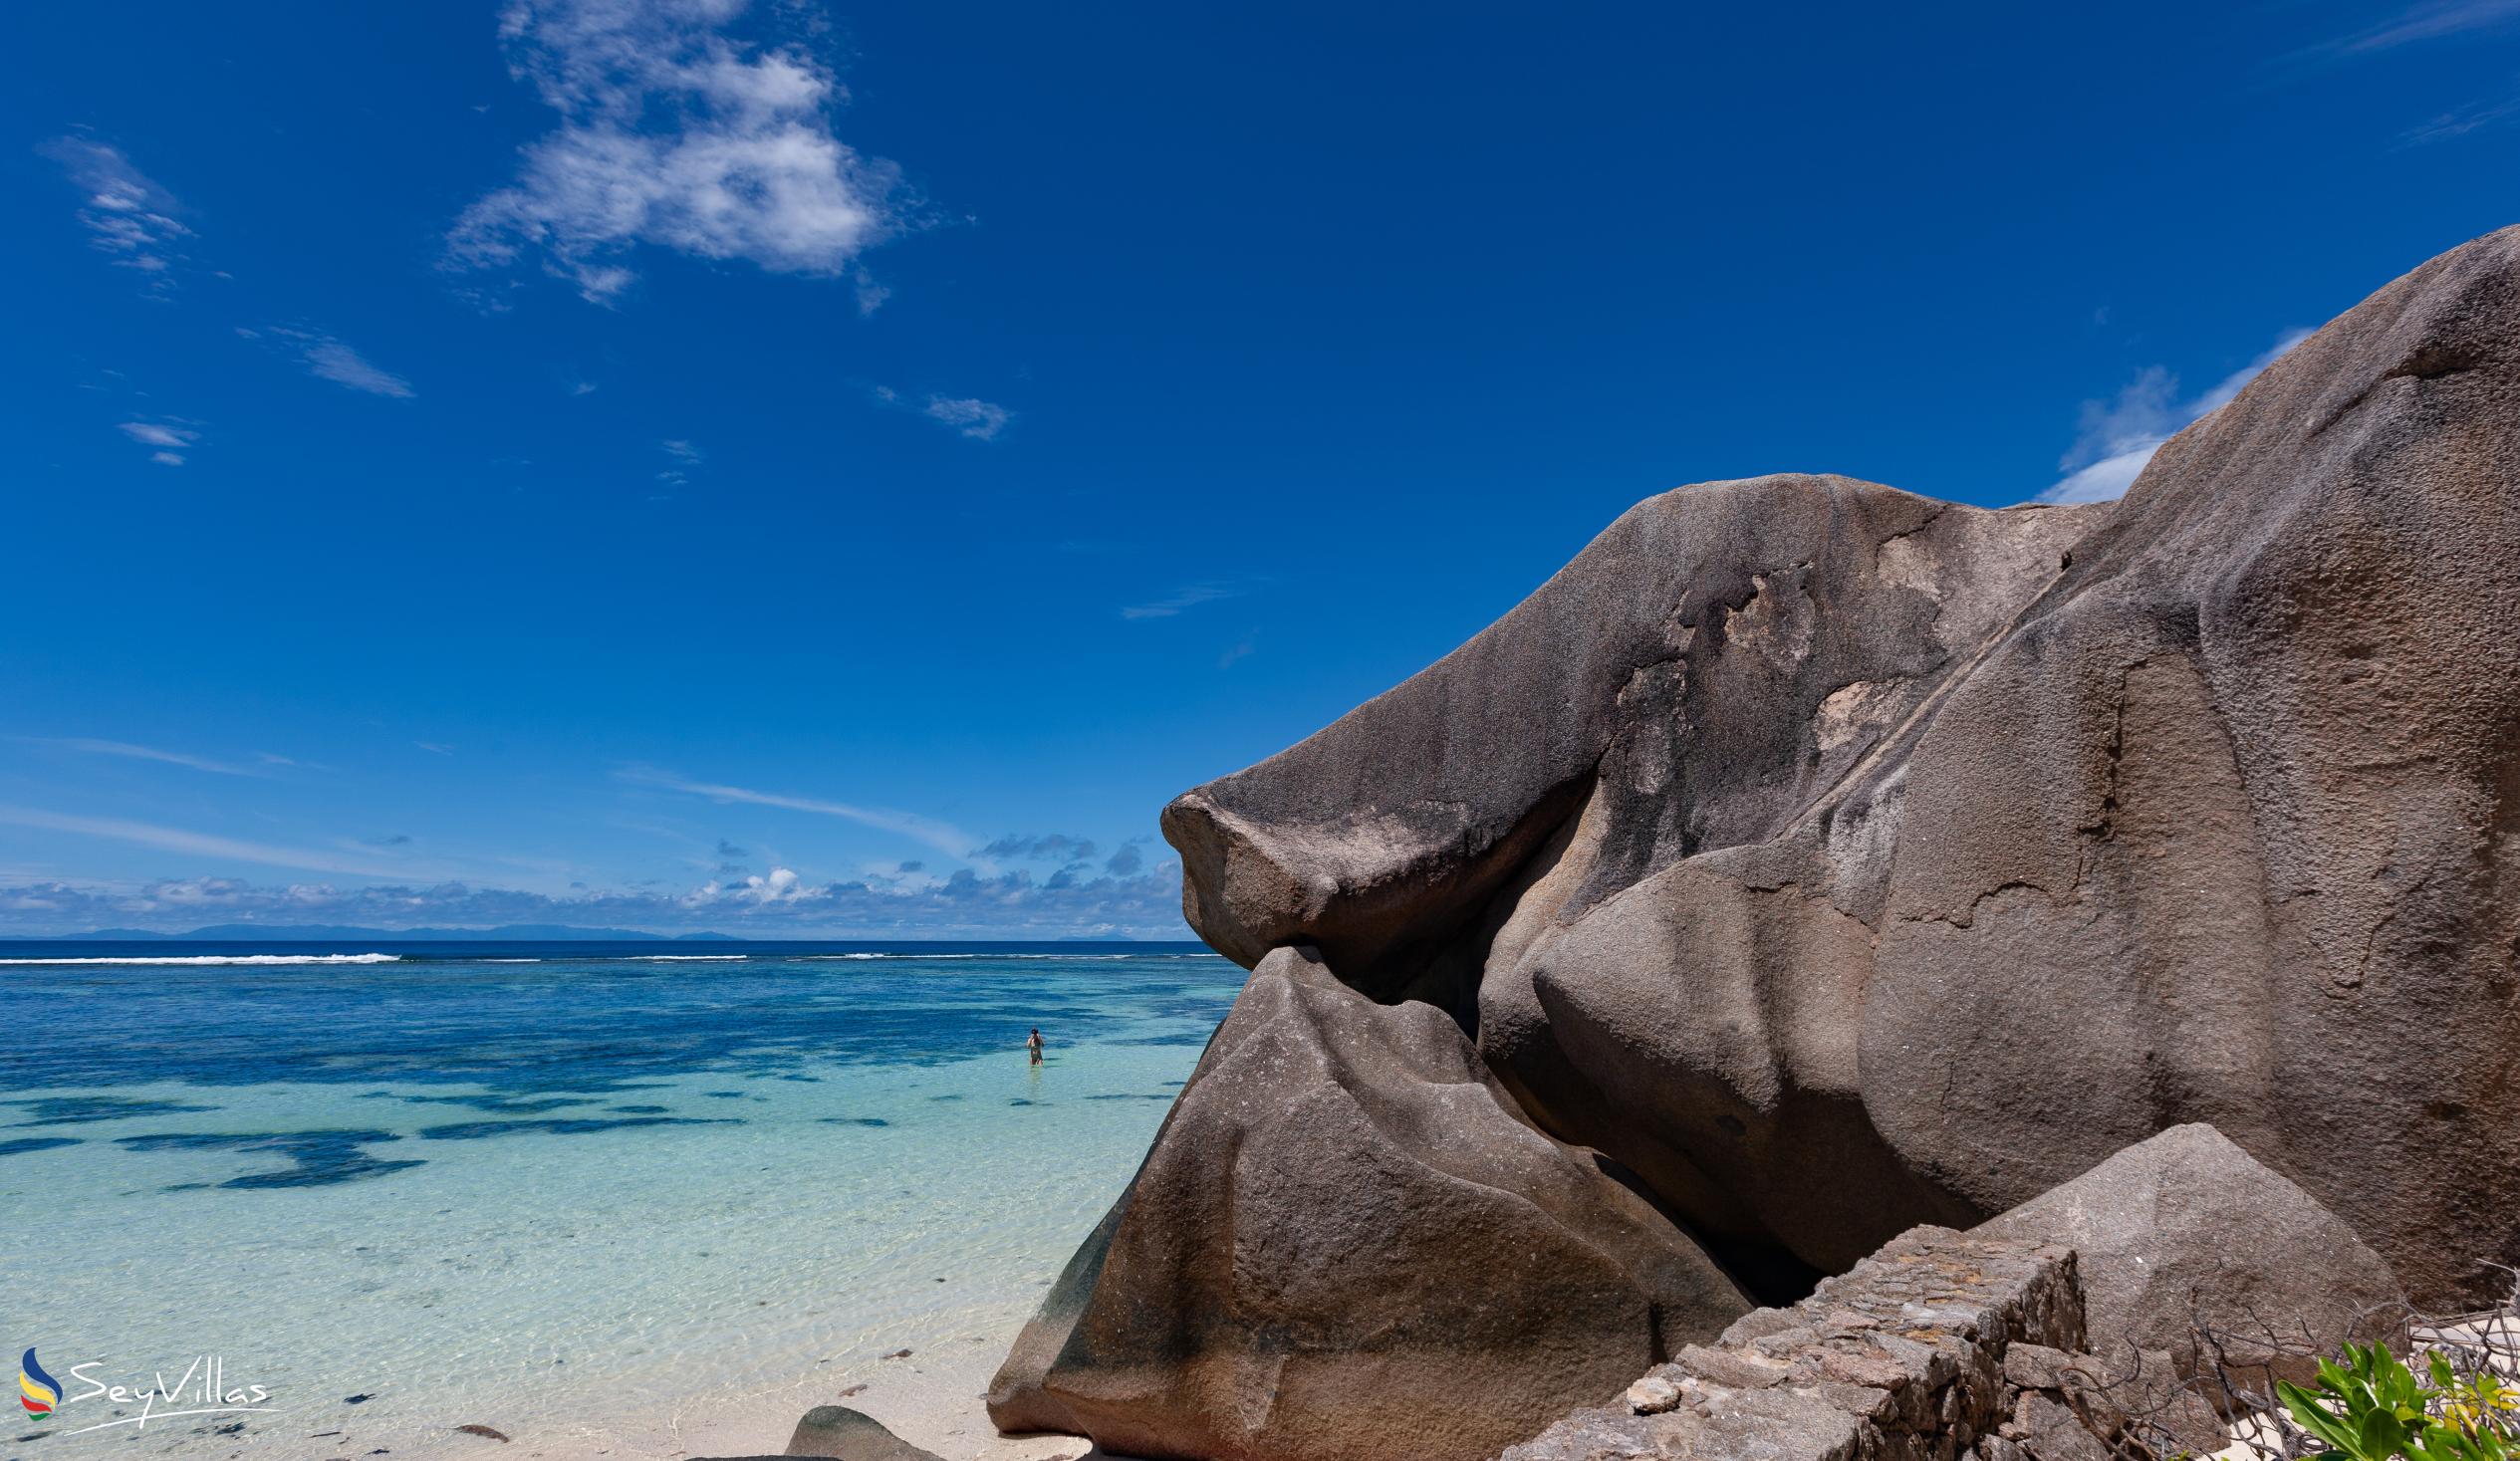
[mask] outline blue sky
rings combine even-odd
[[[1676,483],[1786,469],[1840,471],[1985,505],[2120,490],[2154,441],[2218,401],[2273,351],[2420,260],[2520,214],[2520,0],[2073,7],[884,6],[813,0],[20,6],[0,10],[0,269],[21,282],[0,341],[9,559],[0,594],[0,932],[296,920],[395,926],[540,921],[767,933],[1178,935],[1176,866],[1152,830],[1170,794],[1272,752],[1433,659],[1513,604],[1633,501]]]

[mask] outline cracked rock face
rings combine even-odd
[[[2336,1213],[2427,1305],[2446,1308],[2481,1285],[2480,1258],[2520,1264],[2520,230],[2436,258],[2337,320],[2161,450],[2122,504],[1984,512],[1840,477],[1780,476],[1680,488],[1634,508],[1521,606],[1440,662],[1278,756],[1183,795],[1162,820],[1184,862],[1186,916],[1211,945],[1247,964],[1297,945],[1365,1000],[1449,1017],[1516,1119],[1571,1152],[1602,1152],[1758,1298],[1784,1297],[1917,1223],[1962,1227],[2019,1204],[2171,1124],[2207,1121]],[[1104,1272],[1093,1298],[1142,1307],[1172,1348],[1097,1352],[1100,1365],[1183,1366],[1215,1329],[1204,1309]],[[1176,1118],[1149,1159],[1228,1186],[1236,1149],[1193,1144]],[[1215,1262],[1268,1263],[1267,1249],[1183,1229]],[[1201,1455],[1327,1455],[1235,1441]],[[1268,1341],[1303,1352],[1313,1334],[1299,1326]]]

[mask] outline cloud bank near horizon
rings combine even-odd
[[[1088,877],[1064,870],[1042,879],[1022,869],[992,874],[962,868],[939,878],[912,870],[813,883],[789,868],[707,882],[694,889],[575,889],[559,895],[451,881],[425,885],[393,883],[344,887],[328,883],[265,884],[223,876],[123,883],[24,878],[0,882],[0,936],[47,937],[118,927],[177,933],[212,924],[353,925],[385,929],[550,924],[630,928],[663,933],[710,931],[751,937],[1190,938],[1180,917],[1179,865],[1169,861],[1146,871]]]

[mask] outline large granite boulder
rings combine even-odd
[[[1686,487],[1639,504],[1520,607],[1442,661],[1282,754],[1187,793],[1165,811],[1193,926],[1236,959],[1311,941],[1354,988],[1448,1010],[1538,1126],[1619,1159],[1744,1274],[1837,1271],[1909,1224],[1968,1224],[2019,1204],[2169,1124],[2207,1120],[2340,1216],[2429,1303],[2449,1305],[2486,1280],[2480,1259],[2520,1263],[2520,232],[2501,232],[2426,263],[2291,351],[2229,403],[2168,443],[2119,505],[1980,512],[1842,478],[1790,476]]]
[[[1844,1268],[1907,1225],[1967,1222],[1982,1214],[1919,1180],[1866,1119],[1856,1058],[1899,788],[1896,752],[1974,654],[2034,597],[2106,508],[1983,511],[1838,477],[1781,476],[1679,489],[1634,508],[1529,600],[1435,666],[1280,756],[1186,794],[1165,810],[1164,831],[1183,854],[1189,920],[1214,946],[1240,959],[1290,939],[1318,941],[1344,979],[1378,997],[1422,1000],[1452,1011],[1526,1110],[1550,1131],[1615,1155],[1715,1238],[1746,1271]]]
[[[1783,1303],[1914,1224],[1965,1227],[2024,1203],[2165,1127],[2204,1121],[2329,1210],[2426,1305],[2446,1308],[2486,1286],[2485,1259],[2520,1265],[2520,231],[2504,231],[2426,263],[2327,327],[2161,450],[2122,504],[1984,512],[1836,476],[1778,476],[1681,488],[1635,507],[1521,606],[1443,660],[1283,753],[1178,798],[1162,821],[1184,863],[1186,917],[1212,945],[1248,965],[1294,944],[1318,948],[1344,988],[1474,1049],[1482,1113],[1614,1160],[1757,1298]],[[1235,1250],[1237,1295],[1307,1286],[1321,1264],[1361,1298],[1310,1291],[1328,1319],[1308,1355],[1366,1341],[1390,1295],[1407,1292],[1390,1179],[1373,1164],[1308,1188],[1306,1229],[1363,1247],[1247,1243]],[[1173,1299],[1133,1280],[1146,1307],[1092,1329],[1096,1374],[1175,1377],[1215,1326],[1209,1280]],[[1234,1190],[1250,1158],[1206,1118],[1167,1127],[1148,1162],[1168,1193]],[[1183,1196],[1143,1213],[1144,1176],[1112,1253],[1216,1253],[1216,1213]],[[1234,1391],[1294,1456],[1341,1454],[1311,1379]],[[1324,1066],[1250,1068],[1210,1055],[1206,1111],[1339,1086]],[[1551,1314],[1553,1267],[1494,1272],[1479,1320]],[[1136,1437],[1163,1454],[1238,1453],[1167,1397]],[[1511,1404],[1561,1383],[1571,1404],[1593,1376],[1543,1344]],[[1410,1067],[1385,1063],[1377,1101],[1409,1101]],[[1279,1012],[1294,985],[1256,979],[1244,1000]],[[1431,1354],[1449,1315],[1406,1333]],[[1137,1403],[1107,1388],[1106,1426]]]
[[[1264,960],[1191,1078],[1127,1196],[1078,1258],[993,1384],[989,1411],[1002,1429],[1082,1432],[1121,1455],[1217,1458],[1481,1458],[1542,1428],[1574,1398],[1604,1401],[1679,1344],[1715,1336],[1751,1305],[1727,1275],[1593,1154],[1554,1141],[1524,1122],[1451,1020],[1425,1005],[1381,1006],[1341,984],[1311,951],[1281,950]]]
[[[2152,1391],[2152,1409],[2168,1384],[2219,1397],[2211,1368],[2260,1397],[2271,1397],[2275,1378],[2313,1383],[2316,1356],[2338,1354],[2344,1342],[2385,1339],[2408,1317],[2405,1296],[2391,1268],[2342,1222],[2298,1186],[2264,1166],[2210,1125],[2192,1122],[2163,1131],[1974,1230],[1979,1237],[2071,1247],[2080,1257],[2089,1345],[2112,1379]]]

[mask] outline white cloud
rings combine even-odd
[[[938,394],[930,394],[921,413],[930,419],[954,428],[963,436],[983,440],[993,439],[1012,419],[1014,413],[1001,405],[975,398],[951,398]]]
[[[2304,329],[2287,332],[2273,347],[2196,397],[2181,400],[2176,376],[2158,365],[2142,370],[2114,399],[2084,401],[2076,444],[2060,459],[2059,468],[2068,474],[2033,500],[2053,505],[2115,500],[2129,489],[2162,444],[2188,425],[2228,403],[2265,368],[2313,332]]]
[[[89,738],[15,737],[21,742],[48,746],[79,753],[159,762],[222,775],[256,777],[268,774],[258,770],[187,753],[131,743]],[[285,758],[265,757],[266,761],[287,764]]]
[[[304,358],[310,371],[320,377],[359,391],[406,399],[415,394],[407,381],[373,365],[348,346],[332,338],[324,338],[306,347]]]
[[[2331,54],[2350,55],[2386,50],[2412,43],[2442,39],[2520,21],[2520,0],[2420,0],[2376,25],[2318,48]]]
[[[872,316],[890,298],[892,290],[879,281],[865,268],[861,267],[854,271],[857,304],[862,317]]]
[[[720,784],[696,782],[654,768],[632,767],[617,771],[618,778],[634,784],[703,797],[723,803],[742,803],[835,817],[908,837],[958,859],[968,859],[977,840],[949,824],[913,813],[777,794]]]
[[[623,259],[641,244],[715,260],[745,260],[771,272],[843,278],[859,254],[901,228],[896,168],[862,156],[836,137],[829,113],[846,95],[825,67],[800,48],[757,45],[725,34],[745,0],[515,0],[499,27],[513,76],[531,83],[561,119],[558,128],[523,148],[517,178],[468,206],[448,234],[448,264],[459,269],[509,266],[530,254],[594,303],[612,302],[636,278]],[[858,278],[862,311],[882,302],[863,274]]]
[[[675,464],[654,474],[654,480],[665,489],[680,488],[689,482],[689,469],[695,468],[705,460],[704,453],[688,440],[668,439],[660,442],[660,447]]]
[[[766,904],[807,901],[830,895],[830,887],[804,884],[794,870],[778,866],[766,877],[751,875],[728,885],[712,879],[697,889],[684,901],[696,905],[719,901],[733,901]]]
[[[246,340],[268,340],[295,354],[311,374],[359,391],[396,398],[412,398],[416,393],[408,381],[372,364],[355,350],[329,333],[301,327],[271,326],[261,331],[239,328],[235,333]]]
[[[118,819],[95,818],[0,805],[0,824],[65,833],[214,858],[312,870],[361,875],[385,876],[407,873],[408,869],[369,861],[349,859],[332,851],[281,847]]]
[[[200,439],[200,433],[188,424],[165,420],[152,421],[135,420],[120,423],[117,428],[138,444],[155,448],[148,460],[160,465],[181,466],[187,461],[184,452]]]
[[[2448,140],[2503,123],[2520,115],[2520,98],[2488,104],[2472,105],[2453,112],[2441,114],[2400,133],[2399,144],[2409,146]]]
[[[74,185],[87,197],[77,216],[91,234],[91,246],[112,257],[114,263],[146,275],[148,292],[162,296],[171,290],[171,269],[182,259],[181,242],[193,232],[174,217],[180,207],[168,191],[138,170],[119,148],[86,137],[62,136],[38,149],[63,167]]]
[[[1166,599],[1121,608],[1120,617],[1133,620],[1174,616],[1186,609],[1203,604],[1241,596],[1246,591],[1238,586],[1216,583],[1185,585]]]

